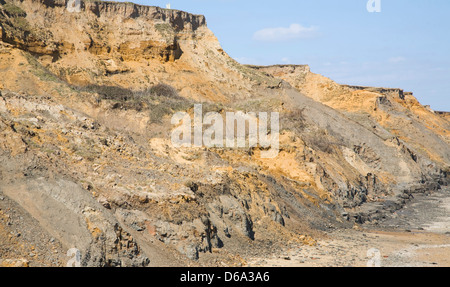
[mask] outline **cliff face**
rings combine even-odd
[[[162,80],[176,87],[184,96],[208,99],[218,98],[225,100],[237,94],[251,93],[250,85],[239,80],[239,66],[225,54],[216,38],[207,27],[204,16],[194,15],[185,12],[137,5],[129,3],[114,3],[98,1],[82,1],[78,9],[68,9],[63,1],[8,1],[1,11],[2,41],[32,54],[49,70],[60,78],[70,83],[83,86],[96,83],[104,85],[119,85],[136,89],[148,88]],[[211,81],[225,84],[219,89],[212,87]],[[177,79],[166,76],[178,72]],[[227,66],[227,69],[217,68]]]
[[[207,26],[204,17],[179,11],[130,4],[93,1],[69,1],[69,10],[64,1],[0,1],[0,23],[2,39],[0,48],[0,242],[6,242],[9,252],[0,254],[0,258],[26,260],[32,265],[65,265],[67,250],[75,246],[82,252],[82,265],[103,266],[181,265],[224,265],[245,264],[245,257],[261,253],[264,245],[275,249],[290,244],[313,244],[321,232],[366,222],[376,224],[399,208],[416,192],[431,192],[448,183],[450,157],[448,120],[423,106],[410,94],[397,89],[370,88],[345,86],[311,72],[308,66],[282,66],[260,67],[240,65],[228,56]],[[281,134],[279,157],[269,160],[262,158],[260,148],[233,149],[175,148],[170,143],[171,115],[178,111],[192,112],[193,104],[204,102],[204,112],[249,111],[276,111],[280,113]],[[34,258],[27,256],[33,246],[38,256]],[[24,236],[9,238],[11,232],[20,232]]]
[[[277,66],[262,68],[266,72],[286,81],[306,95],[333,108],[342,112],[364,125],[371,128],[376,132],[377,126],[380,125],[391,133],[415,148],[416,152],[445,164],[449,162],[448,144],[450,143],[449,123],[436,112],[420,104],[411,92],[405,92],[401,89],[395,88],[384,88],[341,85],[325,77],[312,73],[303,66]],[[363,112],[366,116],[362,117]]]
[[[39,54],[50,54],[58,56],[73,52],[79,41],[85,36],[91,36],[90,32],[99,39],[98,32],[103,30],[99,27],[111,21],[118,23],[128,20],[135,19],[130,23],[140,22],[141,26],[135,25],[123,25],[118,34],[124,36],[134,33],[142,37],[151,37],[155,29],[168,29],[160,34],[155,41],[168,44],[175,40],[175,33],[170,35],[169,31],[179,33],[183,31],[194,32],[202,27],[206,27],[205,17],[201,15],[193,15],[185,12],[138,5],[131,3],[118,3],[95,1],[79,2],[55,0],[56,1],[12,1],[5,4],[2,14],[5,27],[2,36],[2,40]],[[68,41],[68,47],[64,47],[59,38],[53,30],[58,30],[68,32],[80,32],[70,37],[62,37]],[[77,49],[86,50],[100,44],[91,39],[88,43],[82,42],[89,46],[78,46]],[[89,22],[90,26],[77,27],[71,18],[76,18],[80,22]],[[104,49],[108,52],[118,52],[110,50],[115,43],[106,43]],[[41,15],[35,13],[45,9],[47,17],[40,18]],[[34,51],[33,45],[37,45],[41,48]],[[20,21],[24,25],[13,25]]]

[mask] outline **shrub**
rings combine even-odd
[[[40,63],[34,56],[29,53],[24,53],[25,58],[27,59],[28,63],[32,69],[31,70],[32,73],[41,80],[44,81],[49,81],[61,83],[62,82],[59,78]]]
[[[158,84],[149,89],[140,91],[134,91],[125,88],[113,86],[89,85],[85,87],[74,87],[75,90],[83,92],[90,92],[99,94],[99,100],[108,100],[113,101],[112,109],[120,109],[142,111],[147,109],[150,113],[152,123],[161,123],[164,116],[168,115],[181,110],[187,110],[191,102],[179,96],[178,92],[172,86],[165,84]]]
[[[5,12],[11,17],[24,17],[26,16],[26,12],[19,7],[11,3],[7,3],[2,5]]]
[[[176,89],[171,86],[166,84],[161,83],[152,87],[149,92],[150,92],[150,94],[160,97],[164,97],[171,98],[179,99],[181,98],[176,90]]]
[[[305,140],[308,146],[309,146],[317,150],[330,154],[334,152],[334,146],[333,148],[334,143],[330,141],[329,136],[328,136],[326,131],[324,130],[319,130],[311,136],[311,135],[306,137]]]
[[[194,193],[198,191],[199,187],[198,184],[192,181],[187,181],[186,183],[185,181],[185,186],[189,188],[193,193],[194,191]]]
[[[304,115],[304,108],[302,109],[296,109],[281,113],[281,117],[280,119],[283,130],[286,130],[294,132],[301,134],[306,127],[307,126],[307,122]]]
[[[80,88],[78,86],[78,90],[82,91],[93,92],[99,94],[100,98],[103,99],[119,101],[126,101],[130,100],[133,96],[133,92],[131,90],[120,87],[114,86],[89,85],[88,86]]]

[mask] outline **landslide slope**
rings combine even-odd
[[[180,11],[123,3],[83,1],[80,7],[67,7],[65,1],[34,0],[12,1],[0,0],[0,245],[0,264],[65,265],[69,259],[66,251],[74,247],[80,250],[82,266],[148,266],[199,265],[218,266],[244,264],[248,256],[268,254],[291,244],[311,244],[326,231],[368,222],[376,223],[403,205],[413,192],[430,192],[448,183],[449,162],[449,121],[422,106],[408,93],[341,86],[300,66],[253,67],[241,65],[228,56],[207,26],[205,17]],[[242,111],[246,112],[275,111],[280,113],[280,153],[276,159],[261,159],[260,148],[227,149],[211,148],[174,148],[170,143],[171,117],[177,110],[192,113],[194,103],[203,103],[204,112]]]

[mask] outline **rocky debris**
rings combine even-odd
[[[0,267],[29,267],[29,261],[25,259],[0,259]]]
[[[6,195],[24,207],[49,233],[58,238],[67,250],[74,247],[81,251],[81,266],[144,266],[149,263],[147,258],[141,258],[139,249],[133,238],[123,231],[114,218],[110,215],[82,189],[74,183],[63,180],[59,180],[52,182],[41,179],[30,179],[22,183],[14,183],[9,186],[4,186],[3,191]],[[20,191],[11,187],[22,185]]]
[[[228,196],[223,195],[218,198],[218,200],[210,203],[211,211],[215,216],[215,218],[218,218],[216,224],[223,230],[227,230],[227,234],[229,235],[231,230],[235,230],[239,231],[242,235],[250,239],[254,239],[253,223],[247,214],[244,208],[240,202],[235,198]]]

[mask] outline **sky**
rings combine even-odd
[[[240,63],[260,65],[285,64],[308,64],[313,72],[321,74],[342,84],[399,88],[413,92],[420,102],[438,111],[450,111],[450,1],[446,0],[285,0],[272,1],[262,0],[257,1],[217,0],[133,0],[134,3],[164,7],[170,2],[172,8],[206,16],[208,26],[216,35],[225,51]],[[368,1],[380,3],[381,12],[369,12],[367,7]],[[375,3],[369,7],[378,8]]]

